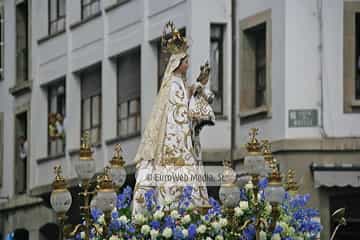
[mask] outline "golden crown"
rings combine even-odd
[[[183,53],[186,52],[187,48],[188,48],[187,41],[185,37],[181,36],[180,32],[177,30],[173,22],[169,21],[165,26],[164,28],[163,35],[161,39],[161,44],[163,51],[173,54]]]
[[[197,79],[197,81],[199,81],[209,76],[211,68],[210,67],[208,62],[207,60],[205,64],[200,66],[200,73]]]

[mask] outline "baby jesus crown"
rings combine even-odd
[[[173,22],[169,21],[165,26],[161,40],[161,44],[163,51],[167,52],[171,54],[185,53],[188,47],[186,38],[182,36],[181,35],[180,33],[176,28]]]
[[[208,77],[210,73],[210,69],[211,69],[208,62],[207,60],[205,64],[200,66],[200,73],[197,79],[197,81],[199,81],[203,79]]]

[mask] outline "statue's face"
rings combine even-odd
[[[183,74],[185,74],[187,70],[189,65],[188,61],[188,57],[184,58],[181,62],[180,67],[179,65],[178,71]]]

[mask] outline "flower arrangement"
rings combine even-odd
[[[200,239],[212,240],[233,239],[249,240],[257,238],[263,240],[307,240],[316,239],[322,228],[319,222],[312,220],[319,215],[317,210],[305,207],[311,196],[286,193],[284,201],[278,208],[279,215],[276,222],[272,224],[272,205],[264,199],[264,190],[269,182],[264,177],[258,184],[258,198],[255,202],[254,187],[250,181],[240,192],[240,202],[234,209],[225,209],[213,198],[209,199],[210,208],[205,212],[191,206],[192,186],[185,187],[176,208],[161,207],[156,204],[155,190],[148,190],[145,195],[146,209],[143,214],[131,215],[131,208],[132,190],[128,185],[117,198],[117,204],[111,214],[111,220],[106,222],[103,213],[95,208],[90,211],[97,228],[91,231],[91,240],[98,240],[109,239],[111,240],[128,239]],[[78,234],[75,239],[83,239],[82,235]],[[101,231],[107,231],[106,235]],[[254,219],[257,214],[258,218]]]

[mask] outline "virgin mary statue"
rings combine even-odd
[[[188,58],[186,51],[188,47],[186,40],[176,29],[173,24],[169,22],[165,27],[164,33],[162,39],[162,49],[172,54],[171,55],[162,80],[162,84],[158,94],[148,122],[145,129],[135,158],[137,170],[133,201],[133,216],[138,213],[142,213],[146,209],[145,202],[145,193],[151,189],[155,190],[157,204],[162,207],[175,207],[185,186],[184,182],[176,182],[175,176],[183,175],[183,177],[188,178],[195,175],[200,176],[203,174],[203,167],[199,160],[194,152],[192,137],[192,119],[189,115],[189,100],[192,94],[185,77],[188,66]],[[200,181],[192,181],[190,185],[192,190],[192,206],[197,207],[208,206],[208,197],[205,183]]]

